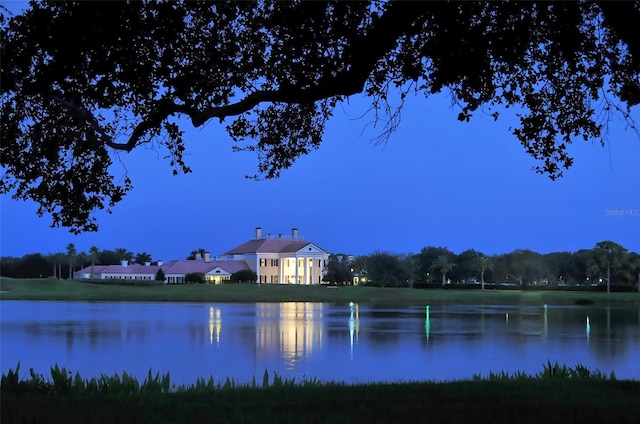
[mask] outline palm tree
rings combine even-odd
[[[483,290],[485,289],[484,276],[484,272],[488,270],[493,271],[494,270],[494,266],[489,257],[483,255],[479,257],[478,258],[476,264],[477,268],[481,273],[481,289]]]
[[[69,279],[73,279],[73,269],[77,252],[75,247],[73,243],[69,243],[67,246],[67,255],[69,263]]]
[[[199,256],[200,254],[200,258],[204,257],[205,252],[206,252],[204,248],[198,248],[198,249],[191,251],[190,255],[187,258],[187,260],[195,260],[198,254]]]
[[[147,262],[151,262],[152,256],[151,258],[151,254],[145,252],[141,252],[141,253],[136,254],[134,259],[135,263],[142,265],[143,265]]]
[[[125,248],[116,248],[115,250],[116,254],[120,257],[120,260],[125,260],[129,262],[131,262],[131,261],[133,257],[133,253],[129,251]]]
[[[446,255],[440,255],[432,264],[429,269],[439,271],[442,275],[442,286],[444,287],[446,280],[445,280],[447,272],[451,271],[456,264],[449,261],[449,257]]]
[[[51,260],[53,263],[53,269],[54,273],[53,274],[56,279],[61,279],[62,277],[62,263],[63,263],[66,256],[63,252],[58,252],[50,255]]]
[[[89,251],[89,257],[91,261],[91,277],[93,280],[94,276],[95,264],[99,262],[98,258],[99,256],[99,251],[98,247],[94,246],[92,246]]]

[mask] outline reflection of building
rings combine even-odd
[[[319,303],[295,302],[288,302],[276,304],[256,304],[257,311],[258,325],[256,329],[256,346],[259,351],[270,351],[279,350],[282,356],[293,366],[300,359],[311,355],[314,348],[319,349],[322,344],[322,312],[323,304]]]
[[[218,308],[210,307],[209,312],[209,341],[212,345],[215,339],[216,345],[220,344],[221,323],[221,310]]]

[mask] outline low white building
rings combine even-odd
[[[120,265],[97,265],[85,267],[75,273],[75,277],[83,279],[155,280],[159,270],[163,271],[165,284],[180,284],[185,282],[185,275],[192,273],[203,273],[207,282],[218,284],[229,279],[234,272],[250,269],[257,274],[259,282],[263,284],[320,284],[325,273],[329,253],[312,243],[298,237],[298,229],[293,228],[290,238],[279,234],[274,238],[269,234],[263,237],[261,227],[256,227],[255,237],[248,241],[211,260],[209,253],[194,260],[176,260],[165,263],[159,261],[157,265],[146,264],[142,265],[132,265],[123,260]]]

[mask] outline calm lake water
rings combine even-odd
[[[85,378],[125,371],[143,380],[150,368],[155,372],[170,372],[172,383],[191,384],[199,377],[213,376],[218,381],[231,377],[240,382],[261,381],[265,369],[287,377],[353,382],[462,379],[498,371],[539,373],[548,360],[573,367],[578,363],[607,373],[614,371],[618,378],[640,380],[640,306],[573,306],[569,307],[465,305],[431,305],[427,313],[426,307],[381,307],[366,305],[311,303],[268,303],[246,304],[100,302],[57,302],[1,301],[0,306],[1,371],[5,373],[20,361],[23,377],[30,368],[48,376],[50,367],[57,364],[79,373]]]

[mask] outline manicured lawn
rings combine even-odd
[[[276,302],[299,301],[346,303],[350,302],[363,303],[387,303],[421,305],[443,303],[474,304],[530,304],[534,305],[549,304],[575,304],[578,300],[598,303],[621,302],[640,302],[640,293],[619,293],[583,292],[496,290],[476,290],[410,289],[382,288],[359,286],[348,286],[332,289],[322,286],[270,285],[244,284],[202,285],[198,284],[188,285],[132,286],[97,284],[75,281],[59,281],[47,279],[12,279],[4,277],[0,279],[0,300],[51,300],[106,301],[164,301],[187,302]]]

